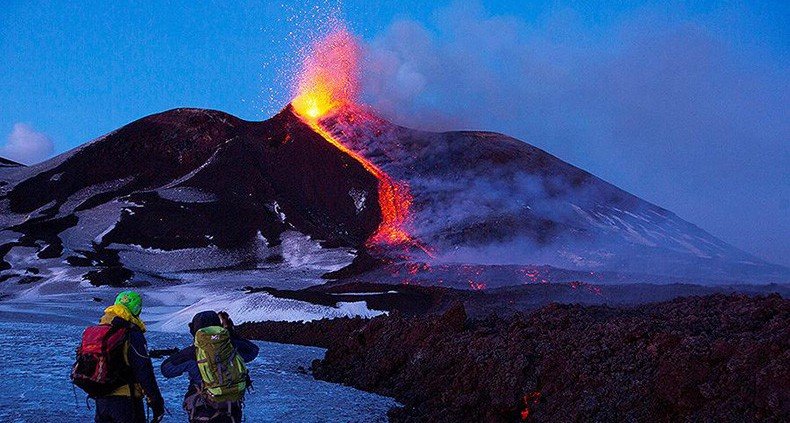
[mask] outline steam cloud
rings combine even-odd
[[[437,11],[431,30],[416,21],[397,20],[366,46],[363,100],[395,123],[430,130],[482,129],[499,131],[525,140],[661,206],[670,209],[735,244],[781,264],[790,264],[790,223],[787,206],[790,202],[790,187],[788,183],[790,126],[787,66],[772,60],[766,52],[744,49],[722,35],[724,24],[653,10],[642,10],[623,17],[603,35],[584,28],[573,10],[557,10],[532,23],[510,16],[491,16],[477,2],[457,2]],[[751,20],[756,13],[738,9],[736,19]]]
[[[51,156],[54,151],[54,145],[52,140],[46,135],[23,123],[16,123],[7,138],[5,145],[0,147],[0,156],[25,164],[32,164],[37,163]]]

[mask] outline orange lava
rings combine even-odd
[[[527,394],[523,397],[524,407],[520,414],[522,422],[528,419],[531,413],[531,409],[539,403],[541,396],[541,392],[537,391],[532,392]]]
[[[364,168],[378,179],[378,198],[382,219],[376,231],[368,240],[368,244],[398,244],[411,242],[412,238],[403,227],[407,219],[412,198],[405,184],[401,184],[396,182],[377,166],[361,155],[350,149],[322,127],[319,121],[315,119],[307,119],[301,113],[297,112],[305,123],[333,145],[360,163]]]
[[[412,201],[408,187],[405,183],[397,182],[376,165],[360,154],[347,147],[337,138],[321,125],[321,119],[346,104],[353,104],[356,98],[359,84],[358,72],[359,48],[354,36],[345,28],[339,27],[326,37],[314,43],[309,54],[303,59],[301,71],[295,85],[296,96],[291,103],[296,114],[317,133],[334,146],[354,159],[378,179],[378,198],[382,220],[376,231],[368,240],[368,244],[400,244],[413,242],[412,238],[404,228]]]

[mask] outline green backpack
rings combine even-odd
[[[241,356],[237,353],[231,341],[230,333],[224,328],[219,326],[210,326],[196,331],[194,342],[198,367],[203,381],[205,394],[212,402],[232,402],[242,400],[247,387],[248,371]]]

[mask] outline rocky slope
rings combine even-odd
[[[143,118],[87,144],[41,164],[2,173],[5,184],[0,191],[2,250],[10,267],[24,266],[31,258],[50,259],[85,269],[85,278],[95,283],[121,284],[138,272],[155,276],[184,270],[213,269],[282,262],[285,249],[295,242],[297,250],[306,248],[298,238],[308,236],[334,246],[360,247],[381,221],[377,207],[362,207],[349,192],[365,192],[369,201],[376,202],[376,180],[361,165],[329,144],[287,110],[264,122],[246,122],[221,112],[192,109],[179,109]],[[282,248],[282,242],[297,239]]]
[[[601,306],[550,305],[528,314],[517,314],[507,318],[469,319],[460,304],[439,316],[408,318],[397,315],[375,318],[362,329],[330,347],[324,359],[313,363],[313,372],[317,378],[346,384],[397,398],[406,407],[390,412],[391,421],[459,422],[463,421],[787,421],[790,417],[790,302],[778,295],[755,297],[722,294],[703,297],[689,297],[630,308],[613,308]]]
[[[30,167],[0,162],[0,277],[19,282],[28,276],[31,268],[42,281],[80,269],[81,277],[97,285],[159,280],[182,280],[182,273],[231,269],[296,269],[306,266],[334,272],[349,263],[353,255],[364,251],[382,219],[378,195],[379,179],[364,166],[297,117],[289,106],[268,121],[248,122],[215,110],[177,109],[145,117],[53,159]],[[321,123],[337,140],[361,154],[410,191],[413,201],[406,229],[429,251],[370,250],[409,272],[416,269],[422,284],[441,284],[443,280],[460,280],[470,288],[488,287],[485,280],[465,280],[467,267],[452,264],[552,264],[563,281],[620,282],[637,272],[647,277],[635,280],[672,282],[677,277],[715,281],[787,282],[790,270],[751,257],[672,214],[526,143],[498,134],[479,132],[428,133],[396,126],[361,108],[347,106]],[[480,274],[499,280],[528,269],[511,269],[502,278],[498,267]],[[404,281],[388,272],[373,275],[384,282]]]
[[[493,315],[508,317],[514,314],[532,312],[551,303],[593,305],[605,305],[622,307],[650,303],[668,301],[681,297],[720,294],[766,295],[776,293],[786,298],[790,295],[790,285],[725,285],[707,286],[684,284],[644,284],[594,285],[576,281],[564,283],[535,283],[477,290],[415,285],[395,285],[353,282],[342,282],[313,286],[297,290],[286,290],[267,287],[245,287],[248,296],[264,295],[283,300],[292,300],[319,306],[336,307],[338,303],[364,303],[368,309],[397,313],[402,316],[419,316],[446,312],[453,304],[462,303],[469,318],[481,319]],[[271,341],[302,344],[301,339],[311,339],[297,335],[296,341],[289,341],[290,337],[277,332],[281,329],[291,332],[297,332],[299,323],[293,328],[287,325],[280,328],[276,322],[257,322],[248,324],[257,339]],[[306,323],[302,329],[307,333],[319,333],[322,329],[343,335],[342,328],[346,327],[346,322],[327,319],[317,322]]]
[[[236,326],[236,332],[245,339],[259,340],[278,343],[329,348],[343,341],[352,333],[364,327],[370,320],[359,317],[344,317],[340,318],[315,320],[307,322],[285,322],[267,321],[251,323],[249,322]]]

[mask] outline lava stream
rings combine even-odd
[[[376,177],[378,181],[378,199],[382,219],[376,231],[368,240],[368,244],[386,244],[393,245],[413,242],[411,237],[403,227],[408,217],[408,211],[412,202],[412,198],[406,186],[395,181],[381,169],[360,154],[347,147],[328,131],[322,127],[318,120],[301,114],[297,111],[297,116],[328,142],[360,163],[365,169]]]

